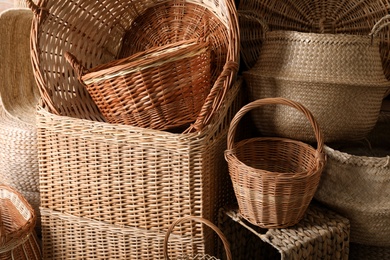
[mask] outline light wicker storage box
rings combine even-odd
[[[347,219],[317,204],[312,203],[309,207],[303,219],[296,225],[288,228],[274,229],[262,229],[255,226],[244,220],[238,212],[238,208],[234,207],[225,207],[220,209],[218,226],[229,241],[234,260],[260,260],[279,259],[284,260],[291,259],[298,259],[313,260],[322,259],[333,260],[340,259],[347,260],[349,256],[349,239],[350,225]]]
[[[123,125],[117,125],[55,115],[43,109],[38,110],[38,147],[40,175],[41,206],[46,209],[108,224],[146,230],[157,233],[164,232],[175,219],[189,215],[201,216],[212,221],[216,221],[218,209],[234,197],[223,152],[226,148],[226,139],[229,121],[242,105],[240,91],[242,83],[241,78],[232,87],[222,105],[210,124],[201,133],[178,134]],[[43,238],[43,253],[46,260],[51,253],[47,250],[59,241],[45,239],[51,234],[45,232]],[[202,240],[204,236],[202,229],[194,230],[190,224],[184,227],[196,239]],[[61,239],[71,241],[73,235],[60,231],[68,229],[57,225],[57,232],[62,233]],[[211,240],[210,244],[206,243],[199,250],[212,250],[213,245]],[[64,255],[74,249],[66,246],[61,250]],[[89,233],[81,233],[85,240],[91,239]],[[102,237],[100,243],[105,244],[107,237]],[[82,256],[84,252],[80,251],[74,256]],[[42,219],[42,225],[47,226],[46,220]],[[132,256],[136,255],[140,252],[132,252]],[[144,250],[141,245],[137,250]]]

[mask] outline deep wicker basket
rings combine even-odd
[[[210,91],[210,67],[211,63],[208,42],[200,39],[191,39],[161,46],[153,47],[145,51],[134,54],[126,58],[107,63],[88,70],[84,68],[80,61],[70,53],[66,51],[65,56],[76,72],[105,118],[110,123],[124,124],[160,130],[165,130],[186,125],[195,121]]]
[[[8,186],[4,185],[0,185],[0,259],[5,260],[11,259],[26,260],[40,260],[41,258],[40,246],[35,232],[36,216],[31,206],[19,192]]]
[[[236,114],[231,123],[228,134],[227,149],[224,155],[228,163],[230,175],[240,211],[243,217],[253,224],[266,228],[281,228],[294,225],[301,220],[317,188],[320,179],[321,173],[326,161],[323,151],[323,141],[320,129],[312,114],[305,107],[298,103],[284,98],[268,98],[254,101],[246,105]],[[236,143],[234,141],[238,123],[247,112],[265,105],[275,105],[278,104],[293,107],[305,115],[313,127],[318,143],[316,149],[307,144],[286,138],[270,137],[261,137],[245,139]]]
[[[146,0],[129,1],[121,0],[113,2],[90,0],[65,1],[47,0],[34,4],[32,0],[27,0],[29,7],[35,12],[31,35],[31,52],[34,71],[42,99],[43,104],[54,114],[92,120],[105,121],[97,106],[64,57],[64,52],[69,51],[82,62],[83,66],[88,69],[144,51],[150,48],[199,37],[208,39],[210,45],[212,69],[210,81],[212,88],[197,118],[189,131],[199,130],[207,124],[216,108],[220,105],[225,93],[235,79],[238,70],[239,52],[238,24],[235,6],[233,0],[210,0],[202,1],[170,0],[166,1]],[[225,65],[231,62],[236,63],[235,70],[226,69]]]

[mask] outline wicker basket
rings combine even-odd
[[[69,51],[76,57],[83,62],[83,66],[87,69],[155,47],[193,38],[205,38],[209,40],[212,61],[211,80],[212,90],[204,103],[201,111],[190,131],[199,130],[208,123],[212,114],[220,104],[226,91],[235,79],[237,70],[224,70],[226,64],[230,62],[239,63],[239,41],[237,16],[233,0],[211,0],[201,1],[171,0],[167,1],[145,0],[128,1],[122,0],[108,3],[102,0],[64,1],[51,0],[41,1],[36,5],[30,0],[26,0],[35,14],[32,29],[31,49],[35,75],[44,105],[54,114],[92,120],[105,121],[103,117],[88,92],[64,57],[64,52]],[[224,80],[221,84],[216,84],[220,75]]]
[[[215,222],[218,208],[234,199],[226,163],[223,156],[226,145],[226,137],[230,120],[242,105],[241,89],[243,80],[239,80],[229,91],[224,102],[209,125],[199,133],[174,133],[130,126],[112,124],[55,115],[43,109],[38,110],[38,144],[40,175],[41,207],[78,218],[91,220],[117,227],[134,228],[154,233],[164,232],[175,219],[188,215],[197,215]],[[66,223],[43,234],[43,255],[48,259],[54,255],[61,259],[69,254],[84,257],[83,252],[75,251],[69,243],[62,241],[73,241],[75,233],[68,232]],[[193,239],[194,253],[208,253],[212,255],[214,239],[210,240],[201,227],[195,229],[190,225],[181,231]],[[163,256],[162,244],[153,243],[154,248],[150,248],[140,242],[132,251],[123,253],[129,258],[142,259],[153,259],[157,255]],[[98,238],[92,237],[87,228],[78,233],[78,239],[91,244]],[[99,245],[109,247],[107,252],[117,253],[119,249],[111,245],[108,237],[103,236],[99,238]],[[89,250],[88,259],[96,257],[101,252]],[[42,226],[46,227],[51,224],[42,219]],[[60,253],[57,249],[57,244],[63,245]]]
[[[368,35],[377,21],[390,12],[390,6],[388,0],[317,0],[313,1],[303,0],[288,1],[270,0],[240,0],[238,8],[239,13],[248,11],[254,13],[263,18],[270,28],[270,30],[288,30],[302,32],[341,34]],[[255,64],[259,57],[262,40],[259,36],[261,31],[261,27],[254,25],[249,21],[240,17],[241,50],[244,63],[248,65],[247,70]],[[382,62],[386,77],[390,80],[390,40],[388,31],[383,30],[379,33],[380,39],[380,49]],[[253,32],[260,32],[257,34]]]
[[[379,50],[379,43],[375,35],[386,23],[381,20],[373,29],[370,36],[339,34],[321,34],[290,31],[273,31],[267,32],[263,43],[259,60],[253,68],[243,73],[252,100],[271,97],[284,97],[301,103],[311,111],[320,125],[324,135],[324,142],[356,140],[363,139],[372,129],[377,121],[382,101],[390,87],[390,83],[384,76]],[[311,127],[300,113],[288,108],[263,108],[251,114],[256,126],[265,136],[280,136],[310,142],[315,142],[315,137],[312,132]]]
[[[0,259],[9,260],[7,259],[30,260],[40,260],[41,256],[40,249],[34,229],[36,221],[36,216],[33,209],[20,193],[6,185],[0,185],[0,236],[1,240],[0,247]]]
[[[210,221],[206,219],[200,217],[190,216],[186,216],[188,217],[183,217],[176,220],[170,225],[166,233],[164,241],[164,256],[166,260],[169,260],[169,252],[168,248],[169,238],[173,232],[175,228],[175,227],[184,222],[193,221],[204,224],[205,225],[212,229],[218,236],[221,240],[224,246],[225,251],[227,260],[232,260],[232,256],[230,251],[230,247],[229,243],[224,235],[221,230]],[[204,255],[200,255],[190,256],[186,255],[175,259],[200,260],[217,260],[217,258],[216,257],[205,254]]]
[[[390,247],[386,247],[374,246],[364,245],[355,243],[351,243],[350,246],[350,259],[357,260],[367,260],[390,259]]]
[[[266,228],[281,228],[294,225],[301,220],[317,188],[323,167],[326,161],[323,152],[323,141],[321,132],[315,120],[309,111],[299,103],[283,98],[269,98],[254,101],[244,106],[235,116],[232,121],[229,129],[227,145],[228,149],[224,153],[229,166],[229,171],[241,215],[254,225]],[[318,141],[317,150],[307,144],[290,139],[274,137],[261,137],[245,139],[237,143],[234,143],[237,125],[241,119],[247,112],[265,105],[276,105],[274,104],[286,105],[294,108],[303,113],[312,125]]]
[[[325,153],[327,154],[328,162],[324,170],[315,198],[349,219],[351,223],[351,242],[373,246],[390,247],[390,160],[390,134],[389,130],[390,124],[390,113],[382,112],[376,126],[365,141],[331,144],[325,147]]]
[[[172,129],[195,121],[210,91],[210,53],[207,42],[196,39],[181,41],[162,46],[154,47],[121,60],[117,60],[86,70],[74,56],[66,51],[65,57],[75,70],[81,80],[85,85],[89,93],[107,121],[111,123],[125,124],[160,130]]]

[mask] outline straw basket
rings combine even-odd
[[[228,163],[230,175],[240,211],[243,217],[253,224],[267,228],[281,228],[294,225],[301,220],[317,188],[323,167],[326,161],[323,152],[323,141],[321,132],[313,116],[305,107],[298,103],[284,98],[268,98],[254,101],[246,105],[236,114],[231,123],[228,134],[227,149],[224,154]],[[275,104],[285,105],[295,108],[306,116],[313,128],[318,141],[317,150],[307,144],[290,139],[274,137],[260,137],[247,139],[234,143],[235,134],[238,123],[247,112],[265,105],[277,105]]]
[[[166,235],[164,241],[164,256],[166,260],[169,260],[168,249],[169,238],[173,232],[175,227],[184,222],[193,221],[201,223],[207,226],[213,230],[218,236],[221,240],[223,244],[225,251],[227,260],[232,260],[232,256],[230,251],[230,247],[229,243],[221,230],[210,221],[201,217],[191,216],[186,216],[188,217],[183,217],[176,220],[170,225],[166,233]],[[178,258],[176,259],[199,260],[217,260],[217,258],[216,257],[205,254],[206,255],[200,255],[190,256],[186,255]]]
[[[365,141],[359,142],[337,143],[327,145],[324,149],[328,159],[328,162],[324,170],[315,198],[349,219],[351,223],[351,242],[367,245],[385,247],[390,247],[390,159],[390,134],[389,130],[390,126],[390,114],[382,112],[375,128],[369,135]]]
[[[7,259],[30,260],[40,260],[41,256],[40,249],[34,229],[36,221],[36,216],[34,211],[22,195],[15,190],[5,185],[0,185],[0,236],[1,240],[0,247],[0,259],[9,260]]]
[[[248,12],[255,14],[259,17],[263,17],[265,22],[269,25],[270,30],[286,30],[302,32],[341,34],[368,35],[377,21],[390,12],[390,6],[387,0],[350,0],[346,1],[332,0],[290,0],[286,1],[272,0],[240,0],[237,13]],[[260,37],[261,33],[261,27],[254,25],[252,21],[240,15],[241,52],[244,63],[248,65],[247,69],[251,68],[258,60],[263,39]],[[380,41],[380,50],[382,62],[386,77],[390,80],[390,61],[389,57],[390,47],[390,39],[387,31],[384,30],[379,33]]]
[[[238,70],[225,70],[226,64],[230,62],[239,63],[239,38],[236,11],[233,0],[209,0],[203,1],[169,0],[165,1],[149,0],[139,0],[133,1],[121,0],[113,2],[90,0],[65,1],[47,0],[34,4],[31,0],[27,0],[29,7],[35,12],[31,35],[31,50],[34,72],[42,98],[43,104],[48,107],[49,111],[58,115],[101,121],[106,121],[83,84],[79,81],[70,64],[65,60],[64,52],[69,51],[82,62],[83,66],[88,69],[156,47],[194,38],[204,38],[209,40],[212,66],[210,83],[212,88],[200,112],[191,129],[198,131],[208,123],[214,111],[218,108],[225,93],[235,79]],[[228,77],[223,76],[224,81],[217,84],[217,79],[228,72]]]
[[[387,25],[389,15],[373,27],[370,35],[324,34],[308,33],[292,31],[270,31],[266,33],[259,58],[255,66],[243,73],[252,100],[271,97],[284,97],[301,103],[311,111],[321,126],[325,142],[355,140],[363,139],[372,129],[377,121],[382,101],[390,87],[390,83],[384,75],[379,50],[379,42],[376,36],[377,32]],[[297,111],[283,109],[266,108],[252,113],[256,127],[266,136],[280,136],[310,142],[315,142],[315,137],[311,131],[311,127]]]
[[[126,58],[107,63],[88,70],[69,52],[64,53],[66,58],[75,70],[81,80],[85,85],[89,93],[107,121],[111,123],[125,124],[161,130],[175,128],[195,121],[210,91],[210,53],[207,42],[196,39],[181,41],[162,46],[154,47]]]

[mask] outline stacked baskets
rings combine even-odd
[[[230,200],[227,167],[223,159],[229,121],[241,105],[240,90],[243,82],[235,79],[238,68],[238,33],[236,11],[233,1],[189,1],[183,0],[161,1],[60,1],[48,0],[35,4],[29,0],[29,6],[35,13],[32,30],[31,50],[35,75],[42,99],[42,106],[38,111],[38,150],[40,175],[43,253],[46,259],[91,258],[109,258],[162,259],[165,232],[174,220],[186,215],[195,215],[215,222],[218,208]],[[129,78],[142,80],[140,75],[131,74],[134,67],[140,73],[139,66],[144,66],[156,81],[173,79],[163,73],[166,68],[174,69],[177,76],[192,74],[194,67],[199,73],[178,83],[209,82],[201,93],[190,90],[197,106],[195,116],[186,122],[188,126],[179,133],[162,130],[166,127],[148,127],[109,120],[89,89],[99,73],[106,82],[115,83],[114,78],[129,82]],[[181,235],[172,234],[168,255],[174,258],[179,255],[214,254],[214,235],[199,224],[182,224]],[[155,89],[139,101],[146,101],[137,112],[149,112],[155,102],[165,100]],[[104,95],[110,105],[115,93]],[[114,71],[116,65],[120,69],[109,75],[104,73]],[[183,67],[180,56],[187,58]],[[169,127],[183,125],[172,122]],[[186,98],[187,94],[183,92],[178,96]],[[118,112],[114,116],[122,116],[126,113]],[[135,88],[143,85],[136,81]],[[168,90],[165,82],[161,89]],[[92,77],[92,81],[85,81],[86,77]]]

